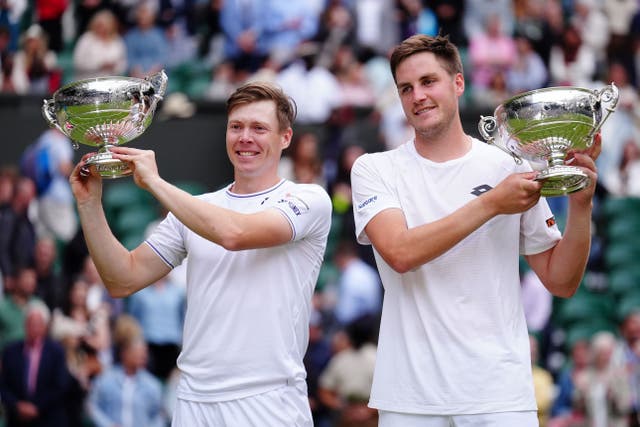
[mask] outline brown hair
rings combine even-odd
[[[226,105],[228,115],[237,107],[260,101],[273,101],[276,105],[276,111],[279,124],[281,131],[292,127],[294,121],[296,117],[297,111],[296,105],[294,100],[283,92],[281,88],[268,82],[250,82],[238,87],[228,99]]]
[[[433,37],[420,34],[409,37],[401,42],[393,51],[390,60],[390,68],[395,82],[396,80],[396,70],[400,63],[411,56],[418,53],[425,52],[433,53],[441,64],[452,76],[458,73],[463,74],[463,67],[459,52],[456,46],[450,41],[448,36],[435,36]]]

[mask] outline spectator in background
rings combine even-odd
[[[591,50],[596,61],[596,75],[599,76],[606,72],[607,54],[607,48],[610,38],[610,31],[608,19],[602,9],[602,2],[598,0],[574,0],[574,12],[570,18],[571,24],[575,26],[580,32],[581,38],[585,47]],[[617,1],[618,5],[621,2]]]
[[[128,74],[133,77],[142,78],[155,73],[163,69],[166,65],[169,53],[167,49],[167,40],[163,31],[159,26],[156,26],[156,12],[149,1],[139,3],[135,10],[135,26],[127,31],[124,36],[124,40],[127,56]]]
[[[497,75],[504,77],[514,65],[517,59],[516,43],[511,35],[504,30],[501,14],[492,14],[486,16],[485,29],[469,38],[469,53],[472,95],[473,99],[483,99],[486,91],[496,89],[495,85],[491,88],[491,84]]]
[[[337,54],[333,69],[333,73],[336,77],[341,95],[341,107],[353,107],[372,108],[375,102],[373,88],[366,75],[364,65],[357,56],[351,46],[345,45],[340,48]]]
[[[336,333],[333,338],[334,355],[320,377],[318,394],[321,401],[335,413],[335,427],[374,427],[378,425],[377,411],[367,406],[371,388],[376,357],[376,347],[374,337],[376,330],[376,316],[364,316],[354,320]]]
[[[396,2],[391,0],[358,0],[353,3],[354,19],[357,24],[355,30],[355,40],[358,47],[373,50],[376,54],[384,56],[400,39],[400,30],[397,20],[397,11]]]
[[[596,58],[594,52],[588,47],[584,45],[579,30],[570,24],[564,28],[561,38],[557,42],[551,49],[549,65],[550,77],[550,84],[557,86],[579,86],[586,87],[591,86],[596,70]]]
[[[33,266],[35,257],[35,246],[37,238],[35,227],[30,218],[30,208],[36,196],[36,191],[34,183],[31,179],[24,177],[19,177],[16,181],[10,210],[5,211],[5,216],[6,232],[8,256],[7,261],[2,267],[5,278],[5,284],[9,290],[11,286],[11,279],[16,268]]]
[[[303,1],[277,0],[268,0],[265,8],[262,12],[263,30],[260,36],[270,60],[274,62],[278,68],[292,60],[298,46],[305,41],[309,40],[315,36],[318,30],[318,16],[315,15],[315,11],[310,2]]]
[[[261,37],[264,31],[263,13],[267,8],[268,2],[264,0],[224,0],[220,12],[220,22],[225,39],[224,47],[225,57],[234,64],[234,69],[243,76],[243,80],[261,67],[268,56],[268,52]]]
[[[351,239],[341,241],[338,245],[333,256],[335,264],[340,272],[337,284],[337,300],[334,312],[337,319],[342,326],[346,325],[365,315],[372,316],[377,316],[381,310],[382,300],[382,289],[379,276],[376,270],[359,258],[356,243]]]
[[[35,0],[35,17],[37,22],[43,29],[47,35],[49,43],[49,48],[56,53],[60,53],[64,49],[63,28],[63,16],[69,4],[69,0]]]
[[[624,315],[620,323],[620,328],[621,340],[619,340],[612,357],[612,362],[615,367],[627,373],[626,378],[628,382],[628,387],[630,391],[630,413],[631,427],[636,427],[640,422],[640,354],[639,350],[640,340],[640,306]]]
[[[465,33],[462,24],[465,11],[465,0],[429,0],[427,3],[435,14],[442,35],[449,35],[450,40],[455,44],[459,46],[463,49],[467,46],[467,42]]]
[[[14,216],[11,206],[11,202],[13,198],[17,172],[4,168],[0,170],[0,295],[4,295],[4,286],[5,277],[12,271],[11,250],[11,231],[13,226]]]
[[[50,310],[54,310],[62,301],[62,283],[61,276],[56,268],[57,252],[56,242],[52,238],[46,237],[40,237],[36,243],[34,257],[34,265],[37,277],[36,295],[45,302]]]
[[[176,361],[181,349],[186,297],[184,288],[165,277],[148,287],[134,294],[128,299],[127,310],[139,323],[149,348],[149,357],[148,370],[162,381],[166,381],[176,366]]]
[[[564,22],[560,5],[557,0],[523,0],[519,9],[519,13],[516,17],[516,28],[515,33],[527,38],[530,41],[534,51],[539,55],[546,67],[548,67],[551,49],[564,26]]]
[[[122,38],[119,33],[119,25],[115,13],[105,9],[97,12],[92,16],[86,31],[79,36],[73,52],[74,76],[76,80],[109,75],[120,75],[125,73],[127,69],[127,56],[126,47]]]
[[[590,359],[590,346],[588,337],[580,336],[569,336],[566,341],[569,354],[569,359],[565,367],[560,371],[556,380],[556,386],[557,390],[551,410],[551,416],[549,422],[549,427],[575,427],[584,425],[584,410],[574,405],[575,383],[576,379],[582,377],[584,371],[588,368]]]
[[[50,182],[46,188],[41,191],[37,198],[38,214],[38,235],[51,237],[64,243],[69,242],[76,234],[78,230],[78,220],[68,179],[73,166],[74,149],[71,140],[64,134],[56,128],[51,128],[40,134],[35,143],[39,148],[46,150],[50,177]]]
[[[342,100],[339,83],[334,75],[327,69],[317,64],[318,54],[320,53],[318,44],[311,42],[305,42],[298,46],[296,51],[297,59],[279,72],[276,78],[276,83],[296,101],[298,111],[297,124],[322,124],[328,120],[334,108],[341,104]]]
[[[550,372],[543,368],[539,364],[539,344],[536,336],[529,334],[532,369],[532,374],[534,386],[534,393],[536,399],[539,427],[547,427],[554,395],[554,385],[553,378]]]
[[[89,311],[87,304],[88,283],[83,279],[77,276],[70,284],[61,305],[53,311],[53,318],[51,328],[51,333],[53,337],[63,342],[69,337],[67,349],[70,353],[68,354],[71,372],[84,389],[88,389],[90,380],[107,366],[100,358],[100,354],[111,351],[111,330],[107,312],[103,310]]]
[[[149,373],[145,368],[148,356],[146,343],[140,339],[135,339],[124,343],[118,350],[120,355],[120,363],[110,368],[98,376],[92,385],[88,400],[88,411],[92,422],[98,427],[111,427],[115,425],[122,427],[163,427],[166,422],[162,409],[162,386],[159,380]]]
[[[47,337],[50,318],[50,312],[42,301],[33,301],[25,306],[24,323],[25,334],[24,338],[6,347],[2,353],[2,369],[0,373],[0,396],[7,414],[7,426],[12,427],[59,427],[68,425],[64,403],[69,383],[69,375],[66,365],[64,351],[60,344]]]
[[[516,53],[516,58],[512,66],[506,73],[506,83],[509,93],[515,94],[545,87],[548,81],[548,71],[540,55],[534,50],[530,40],[526,37],[520,34],[515,37]]]
[[[501,23],[501,30],[505,35],[510,36],[514,34],[515,26],[515,14],[512,0],[466,0],[464,5],[463,22],[463,27],[465,31],[466,38],[470,44],[471,40],[486,31],[486,25],[490,16],[498,15]]]
[[[0,25],[9,29],[9,43],[8,48],[9,52],[15,52],[18,48],[19,44],[21,27],[20,27],[23,16],[28,7],[28,0],[2,0],[0,3]]]
[[[610,116],[602,127],[602,135],[607,138],[608,144],[603,145],[602,153],[597,162],[599,171],[598,178],[601,184],[610,192],[616,192],[616,187],[620,188],[621,168],[624,162],[626,168],[629,159],[624,160],[624,155],[634,154],[630,152],[625,153],[625,144],[630,141],[635,141],[638,137],[638,123],[640,119],[640,98],[637,90],[632,84],[628,70],[622,62],[615,60],[610,60],[604,77],[591,85],[595,90],[599,90],[609,84],[614,83],[618,89],[619,96],[615,113]]]
[[[591,360],[588,368],[576,376],[574,401],[578,408],[584,408],[587,424],[591,427],[627,427],[628,417],[631,410],[630,391],[626,366],[617,366],[611,362],[617,344],[615,336],[609,332],[602,331],[595,334],[591,340]]]
[[[28,88],[26,93],[35,94],[49,94],[56,90],[60,86],[61,78],[60,71],[57,65],[57,57],[56,53],[48,48],[48,44],[47,35],[39,25],[33,24],[26,31],[23,35],[21,47],[14,55],[13,73],[21,75],[20,79],[26,79],[28,82]]]
[[[25,333],[25,316],[27,304],[33,301],[40,301],[35,295],[37,282],[35,269],[28,266],[16,267],[15,274],[15,278],[11,288],[5,290],[5,296],[0,302],[0,350],[13,341],[24,339]]]
[[[618,169],[610,172],[614,175],[608,177],[604,177],[603,181],[605,184],[611,196],[630,197],[640,197],[640,144],[633,138],[625,141],[622,150],[622,157]]]
[[[295,182],[302,183],[316,183],[326,189],[327,183],[323,173],[323,159],[321,151],[321,145],[319,137],[316,133],[310,131],[298,134],[293,138],[292,142],[281,159],[280,166],[280,172],[282,176]]]

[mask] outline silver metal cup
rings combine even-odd
[[[550,87],[522,93],[505,101],[496,108],[493,116],[481,116],[478,126],[480,133],[487,143],[492,144],[511,155],[520,164],[524,158],[534,164],[546,164],[535,179],[543,181],[541,194],[546,197],[561,196],[577,191],[589,185],[589,178],[580,168],[565,164],[566,155],[571,150],[583,150],[592,146],[594,136],[609,116],[614,111],[618,101],[618,88],[613,83],[599,90],[594,90],[578,87]]]
[[[68,136],[72,141],[75,150],[81,144],[98,147],[98,153],[90,157],[86,163],[87,167],[93,165],[103,178],[116,178],[131,175],[132,171],[128,164],[112,157],[109,147],[125,144],[142,134],[151,123],[158,103],[162,98],[166,90],[168,78],[164,70],[143,79],[115,76],[101,77],[73,82],[62,87],[53,94],[52,99],[45,99],[42,109],[43,115],[50,126],[55,127]]]

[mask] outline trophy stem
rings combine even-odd
[[[97,154],[89,158],[86,163],[87,166],[94,165],[102,178],[113,179],[130,175],[134,172],[128,164],[117,159],[113,158],[109,148],[115,146],[112,144],[104,144],[99,149]]]

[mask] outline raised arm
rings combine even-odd
[[[123,297],[135,292],[156,281],[168,273],[170,269],[145,243],[132,251],[125,248],[114,236],[107,222],[101,200],[102,192],[101,178],[94,172],[88,175],[82,175],[81,168],[88,154],[73,170],[70,177],[70,182],[77,204],[78,211],[84,235],[90,255],[109,293],[114,297]]]
[[[267,210],[252,214],[243,214],[205,202],[172,185],[160,177],[157,171],[154,152],[149,150],[141,150],[125,147],[116,147],[111,151],[115,153],[117,158],[132,163],[134,167],[134,179],[139,186],[148,191],[166,208],[175,215],[177,219],[197,234],[229,250],[241,250],[276,246],[289,242],[293,235],[293,230],[287,219],[275,209]]]
[[[600,150],[600,139],[599,134],[591,151],[584,153],[574,153],[572,166],[577,166],[587,173],[591,181],[590,186],[568,196],[569,201],[567,222],[561,239],[556,246],[544,252],[526,257],[527,261],[545,286],[553,295],[561,297],[570,297],[576,292],[584,274],[590,250],[591,236],[591,227],[593,199],[597,178],[595,162]]]

